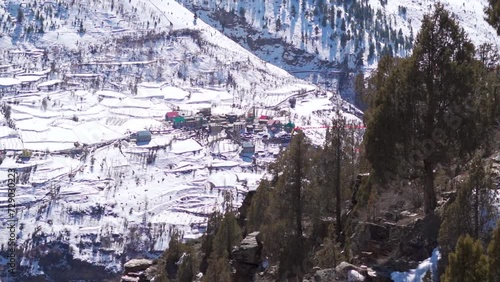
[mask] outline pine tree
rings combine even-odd
[[[80,21],[80,23],[79,27],[78,32],[81,34],[85,33],[85,30],[83,25],[83,21]]]
[[[410,172],[421,172],[423,179],[424,210],[425,214],[433,213],[437,203],[434,182],[434,170],[438,164],[445,164],[455,157],[465,157],[479,145],[475,112],[468,107],[474,97],[474,76],[472,63],[474,62],[474,47],[467,38],[464,32],[451,17],[441,4],[436,4],[434,14],[424,16],[413,54],[410,58],[402,60],[398,67],[389,70],[389,77],[380,81],[374,86],[378,93],[376,102],[370,111],[366,137],[366,153],[377,175],[384,177],[387,172],[398,175]],[[384,150],[384,156],[379,150],[384,147],[392,150]],[[407,164],[408,168],[401,167],[401,163]]]
[[[21,7],[19,7],[17,13],[17,17],[16,17],[18,25],[19,24],[21,24],[23,22],[24,18],[24,13]]]
[[[175,278],[178,268],[177,263],[183,254],[187,251],[189,251],[186,246],[182,243],[182,239],[181,234],[178,229],[174,229],[171,233],[169,244],[167,251],[163,253],[159,260],[157,270],[158,270],[157,275],[160,281],[168,281]]]
[[[281,28],[281,19],[278,17],[275,23],[276,31],[279,31]]]
[[[489,244],[488,249],[488,258],[489,278],[489,282],[500,282],[500,220],[499,220],[493,233],[492,238]]]
[[[487,258],[483,253],[483,249],[480,242],[467,235],[460,237],[457,243],[456,250],[455,252],[449,255],[449,263],[444,276],[444,282],[483,282],[488,281],[488,267]]]
[[[481,238],[481,231],[485,230],[485,226],[489,220],[490,221],[493,216],[492,211],[492,200],[490,196],[491,195],[485,170],[485,164],[478,155],[474,160],[473,160],[469,178],[467,184],[468,188],[474,196],[471,198],[473,211],[473,223],[474,231],[473,236],[477,239]]]
[[[323,155],[327,158],[327,164],[328,172],[326,178],[327,189],[332,191],[335,193],[325,193],[325,195],[331,195],[334,197],[326,197],[330,199],[335,198],[336,231],[336,236],[339,237],[342,230],[341,216],[342,198],[341,185],[343,184],[341,180],[343,152],[343,141],[346,137],[346,129],[347,123],[345,117],[342,116],[340,112],[337,112],[337,118],[332,121],[332,129],[327,131],[327,132]]]
[[[472,196],[471,190],[464,184],[462,184],[458,189],[456,199],[448,206],[444,212],[438,238],[440,249],[443,255],[443,264],[446,264],[447,257],[453,250],[458,240],[461,236],[474,234],[474,229],[472,220],[473,218],[473,209],[469,200]]]
[[[222,221],[223,216],[219,211],[214,211],[208,219],[206,232],[203,236],[202,244],[201,249],[203,255],[200,267],[200,271],[204,273],[206,272],[213,248],[214,243],[214,239]]]
[[[476,89],[477,96],[483,99],[478,99],[477,104],[480,109],[477,111],[483,115],[478,114],[478,118],[477,122],[483,127],[487,129],[496,123],[500,117],[500,109],[498,105],[500,102],[500,92],[498,89],[500,85],[500,74],[499,69],[500,55],[495,47],[490,44],[481,44],[477,51],[477,55],[479,61],[475,68],[477,80]],[[482,139],[487,140],[493,140],[494,138],[483,136]]]
[[[295,131],[291,143],[287,149],[274,164],[269,165],[270,173],[273,177],[270,184],[273,188],[271,193],[270,202],[264,223],[261,227],[262,236],[264,243],[264,251],[273,261],[279,261],[279,277],[290,275],[301,276],[304,270],[303,268],[306,257],[306,250],[303,237],[304,229],[302,223],[305,214],[307,210],[307,196],[311,180],[309,180],[311,163],[311,147],[309,141],[302,131]]]
[[[370,41],[369,49],[368,60],[372,60],[374,58],[375,54],[375,46],[372,41],[371,43]]]
[[[354,83],[355,97],[355,106],[357,106],[360,110],[364,111],[368,108],[367,107],[365,99],[365,80],[363,72],[359,72],[355,77]]]
[[[491,192],[492,183],[489,175],[490,168],[488,168],[478,155],[472,161],[467,181],[459,186],[456,199],[446,209],[443,216],[443,221],[441,226],[438,240],[443,254],[446,255],[450,253],[455,245],[459,237],[463,235],[469,235],[476,239],[487,241],[489,237],[488,223],[494,218],[495,213],[493,204],[495,200]]]
[[[228,258],[227,253],[224,252],[222,256],[218,257],[213,253],[209,261],[208,268],[204,276],[203,281],[206,282],[231,282],[231,268],[228,262]]]
[[[222,257],[224,253],[230,254],[234,246],[240,245],[241,237],[241,231],[236,219],[234,212],[230,211],[225,214],[223,219],[217,231],[214,241],[212,253],[218,258]]]
[[[248,213],[247,222],[247,229],[249,233],[251,232],[260,230],[261,225],[263,224],[266,217],[267,208],[268,208],[270,204],[271,190],[271,186],[268,180],[262,179],[258,187],[254,196],[253,196],[251,205]]]
[[[192,282],[195,276],[197,268],[196,253],[193,247],[188,247],[188,248],[181,258],[183,260],[182,261],[178,269],[176,276],[176,282]]]
[[[331,268],[337,266],[342,259],[340,252],[340,247],[335,237],[333,225],[330,225],[328,229],[328,235],[324,240],[322,245],[323,249],[318,252],[317,255],[318,262],[318,266],[322,268]]]

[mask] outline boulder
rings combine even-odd
[[[262,247],[257,239],[259,232],[252,232],[245,237],[241,242],[240,246],[232,251],[232,256],[235,261],[243,263],[255,265],[259,265],[260,261],[260,254]]]
[[[133,272],[137,272],[146,270],[148,268],[153,265],[153,261],[148,259],[132,259],[124,264],[124,267],[125,273]]]
[[[135,277],[125,276],[127,275],[123,276],[122,275],[121,282],[138,282],[139,280],[139,278]]]
[[[338,278],[335,268],[330,268],[326,269],[322,269],[315,272],[313,281],[316,282],[322,282],[335,281],[339,281]]]
[[[347,280],[350,276],[351,271],[355,271],[357,273],[361,273],[362,271],[362,269],[354,265],[350,264],[346,262],[341,262],[337,267],[336,265],[335,272],[337,273],[337,277],[341,279]],[[351,274],[354,275],[356,274]],[[359,280],[354,280],[357,281]]]
[[[234,260],[234,266],[236,270],[235,281],[251,281],[251,277],[257,272],[260,264],[261,259],[260,259],[262,247],[261,243],[258,239],[259,232],[254,232],[247,235],[241,242],[240,246],[236,248],[232,251],[232,257]]]

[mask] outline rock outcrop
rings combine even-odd
[[[232,253],[232,256],[234,260],[234,264],[236,271],[236,276],[235,274],[236,281],[251,281],[253,276],[258,269],[261,261],[261,255],[262,245],[258,238],[259,232],[254,232],[247,235],[242,241],[239,247],[235,248]]]
[[[154,268],[156,267],[153,261],[148,259],[132,259],[124,264],[124,273],[121,279],[122,282],[148,282],[152,280],[154,276],[155,270]]]
[[[320,269],[315,272],[313,276],[303,280],[303,282],[331,282],[329,281],[348,282],[346,281],[353,282],[361,281],[368,282],[387,282],[392,281],[389,276],[383,273],[378,273],[370,268],[363,266],[359,267],[346,262],[342,262],[334,268]]]
[[[238,219],[238,223],[243,232],[244,236],[247,232],[246,227],[246,221],[249,210],[254,196],[256,192],[255,190],[251,191],[248,191],[243,201],[241,206],[238,210],[239,214]]]

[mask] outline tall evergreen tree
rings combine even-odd
[[[457,243],[456,250],[455,252],[449,255],[449,263],[444,276],[444,282],[483,282],[488,281],[488,269],[487,258],[483,253],[483,249],[480,242],[467,235],[460,237]]]
[[[324,163],[327,170],[325,177],[325,182],[326,190],[324,194],[328,200],[335,199],[335,203],[336,233],[337,238],[340,237],[342,229],[341,214],[343,198],[342,197],[342,185],[346,185],[342,181],[342,168],[343,152],[345,148],[343,142],[347,137],[346,131],[347,123],[346,118],[342,116],[340,112],[337,112],[337,117],[332,122],[332,127],[327,132],[324,146],[323,155],[325,159]],[[327,202],[327,211],[329,206]]]
[[[295,131],[291,143],[287,149],[274,164],[270,165],[270,173],[274,176],[270,184],[273,186],[271,191],[270,204],[267,210],[265,222],[261,228],[264,244],[264,251],[272,260],[279,261],[279,277],[285,277],[289,275],[296,276],[301,276],[306,256],[305,244],[303,235],[304,231],[302,223],[306,209],[308,186],[310,182],[309,173],[312,152],[309,141],[302,131]]]
[[[210,259],[213,248],[214,243],[214,239],[221,223],[223,217],[222,213],[215,210],[210,216],[207,223],[207,228],[205,233],[203,237],[201,249],[203,254],[202,259],[200,265],[200,271],[204,273],[207,271],[208,263],[209,259]]]
[[[234,212],[230,211],[225,214],[223,219],[218,229],[215,237],[212,251],[215,255],[218,258],[223,256],[224,252],[228,254],[232,251],[233,247],[239,245],[241,238],[241,231],[236,219]]]
[[[415,48],[411,57],[402,61],[396,69],[379,71],[383,78],[374,85],[377,93],[374,107],[371,111],[367,125],[366,144],[367,156],[377,174],[382,175],[388,171],[397,174],[410,170],[421,171],[423,179],[424,211],[427,214],[433,213],[437,203],[434,182],[434,171],[437,165],[446,163],[455,157],[466,156],[479,144],[474,111],[467,107],[474,98],[474,74],[473,69],[474,47],[467,38],[464,32],[444,8],[442,4],[436,4],[434,14],[424,16],[421,30],[417,37]],[[410,164],[408,169],[401,169],[400,163]],[[378,152],[383,147],[384,155]],[[391,167],[387,164],[396,165]],[[389,76],[384,75],[388,72]]]
[[[495,47],[490,44],[481,44],[477,51],[477,56],[479,60],[478,64],[476,64],[476,92],[480,94],[480,96],[485,98],[479,100],[478,104],[480,108],[478,112],[483,113],[483,118],[478,120],[478,123],[487,128],[499,121],[500,115],[500,109],[498,105],[500,102],[500,70],[499,66],[500,60],[500,55]],[[482,139],[494,139],[485,137]]]
[[[207,271],[203,278],[204,282],[232,282],[231,275],[231,268],[228,261],[228,256],[225,251],[222,256],[218,257],[213,252],[210,258]]]
[[[178,271],[176,275],[176,282],[192,282],[195,276],[197,269],[197,264],[196,253],[193,247],[188,247],[188,248],[181,258],[181,262],[179,266]]]
[[[24,19],[24,13],[21,7],[19,7],[17,13],[17,18],[16,16],[17,24],[21,24]]]
[[[442,219],[438,240],[441,252],[443,256],[440,266],[447,265],[448,254],[452,252],[457,242],[459,237],[467,235],[486,243],[490,236],[489,223],[493,219],[494,213],[494,208],[493,204],[494,200],[491,189],[492,185],[489,171],[478,155],[473,161],[469,170],[469,175],[465,183],[460,183],[457,192],[456,198],[445,210]]]
[[[177,263],[184,253],[190,250],[182,242],[182,236],[178,229],[174,229],[171,233],[169,244],[167,251],[163,253],[162,257],[159,260],[157,269],[158,271],[157,275],[159,281],[166,282],[172,279],[175,279],[178,269]]]
[[[269,181],[265,179],[262,179],[252,199],[252,202],[248,213],[247,222],[247,229],[249,233],[254,231],[258,231],[266,218],[267,207],[268,208],[270,204],[271,190],[271,185]]]

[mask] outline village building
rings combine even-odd
[[[186,120],[185,117],[181,116],[178,116],[173,119],[173,127],[174,129],[178,129],[184,127],[185,125]]]
[[[243,155],[253,155],[255,152],[255,144],[254,144],[251,142],[243,142],[242,145],[242,150],[240,154]]]
[[[230,113],[226,116],[227,122],[232,123],[236,122],[238,118],[238,116],[234,113]]]
[[[209,126],[209,133],[212,135],[218,135],[222,130],[222,124],[218,123],[210,123]]]
[[[291,133],[295,127],[295,124],[291,122],[288,122],[288,123],[284,125],[283,129],[286,131],[284,132]]]
[[[174,120],[174,118],[179,117],[179,113],[176,111],[172,111],[174,112],[167,112],[165,115],[165,119],[166,121],[170,121],[173,122]]]
[[[265,115],[261,115],[258,120],[258,123],[261,124],[267,124],[270,119],[270,117]]]
[[[202,119],[202,125],[201,125],[203,129],[208,129],[209,125],[209,121],[207,119],[203,118]]]
[[[267,127],[270,132],[275,133],[279,132],[282,128],[282,124],[281,121],[277,120],[269,120],[267,123]]]
[[[198,129],[202,128],[203,124],[203,116],[199,115],[195,116],[191,116],[185,117],[185,126],[189,129]]]
[[[204,108],[200,109],[198,113],[203,115],[205,117],[210,117],[211,115],[211,109],[209,106],[208,108]]]
[[[252,109],[248,111],[246,115],[245,120],[248,124],[252,124],[254,122],[255,118],[255,107],[252,107]]]
[[[144,131],[139,131],[135,134],[135,138],[137,143],[147,143],[151,141],[152,137],[151,132],[147,130],[142,130]]]
[[[235,132],[238,132],[239,133],[245,130],[246,126],[246,123],[242,122],[236,122],[233,124]]]

